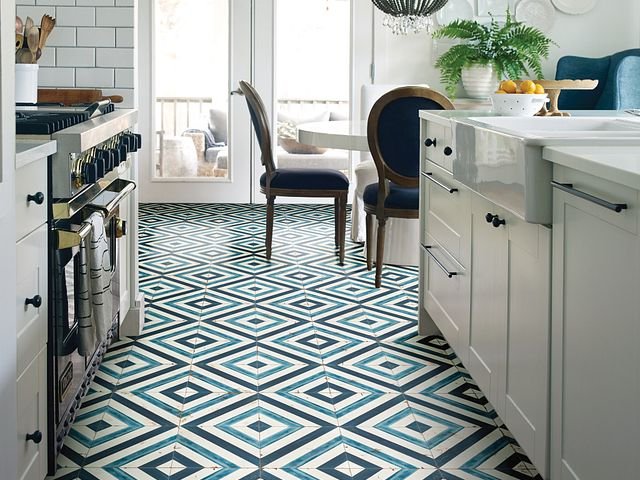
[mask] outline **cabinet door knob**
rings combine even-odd
[[[39,444],[42,440],[42,434],[38,429],[34,432],[26,435],[26,439],[27,441],[32,440],[35,444]]]
[[[42,304],[42,297],[39,295],[35,295],[34,297],[25,299],[25,305],[32,305],[36,308],[39,308]]]
[[[490,213],[487,213],[485,217],[487,223],[492,223],[493,219],[497,217],[497,215],[494,215]]]
[[[44,200],[44,195],[42,192],[38,192],[34,194],[28,194],[27,197],[27,203],[32,202],[33,202],[39,205],[43,204]]]
[[[437,146],[437,140],[436,138],[430,139],[432,138],[426,138],[424,142],[424,144],[426,147]]]
[[[445,156],[449,156],[452,155],[453,151],[451,147],[448,146],[444,148],[444,154]]]
[[[500,219],[496,214],[492,220],[492,225],[496,228],[500,227],[501,225],[505,225],[506,223],[507,222],[503,219]]]

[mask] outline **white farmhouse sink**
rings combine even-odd
[[[530,139],[539,137],[552,138],[564,137],[581,138],[589,138],[619,136],[629,137],[640,136],[640,122],[635,122],[618,118],[606,117],[502,117],[472,117],[468,119],[501,132]]]
[[[532,223],[551,224],[551,204],[552,196],[550,183],[552,171],[552,164],[542,159],[543,146],[604,146],[613,145],[640,146],[640,122],[624,118],[600,116],[586,117],[504,117],[476,116],[452,119],[456,156],[453,162],[453,173],[455,178],[498,205]]]

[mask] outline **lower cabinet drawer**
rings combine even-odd
[[[47,158],[45,157],[16,170],[15,188],[16,202],[16,239],[20,239],[40,225],[46,222],[47,218]]]
[[[471,208],[470,193],[467,188],[455,181],[451,175],[442,173],[440,168],[427,164],[427,168],[422,173],[422,184],[423,188],[422,199],[423,203],[422,207],[425,217],[424,221],[425,235],[429,235],[438,241],[460,264],[466,268],[470,267],[470,214]]]
[[[432,236],[426,235],[426,243],[422,248],[423,259],[422,264],[424,269],[423,278],[423,306],[463,363],[468,360],[470,309],[470,278],[468,270],[459,264]]]
[[[47,472],[47,445],[46,414],[47,410],[46,357],[46,347],[37,355],[17,381],[17,403],[18,449],[18,480],[43,480]],[[32,439],[27,439],[28,434]]]
[[[16,244],[16,321],[17,343],[17,376],[21,375],[24,370],[47,342],[47,259],[46,255],[47,225],[42,226],[24,238]]]

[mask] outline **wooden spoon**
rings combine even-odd
[[[18,34],[23,35],[24,29],[24,24],[22,20],[19,16],[16,16],[15,25],[16,30],[16,34]]]
[[[27,44],[32,55],[32,61],[28,63],[36,63],[36,55],[38,47],[39,41],[39,29],[33,25],[28,31],[27,36]]]
[[[34,26],[34,22],[32,18],[28,16],[27,15],[24,25],[25,29],[24,32],[25,38],[30,28]]]
[[[37,53],[36,56],[38,57],[35,59],[39,59],[45,46],[48,37],[56,24],[56,19],[47,14],[44,14],[41,20],[40,35]]]

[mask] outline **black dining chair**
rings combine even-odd
[[[372,270],[373,215],[378,219],[376,262],[375,286],[380,288],[383,262],[386,220],[390,217],[415,219],[419,217],[420,124],[418,110],[434,110],[455,109],[452,103],[446,96],[426,87],[408,86],[394,89],[380,97],[373,106],[367,121],[367,134],[369,146],[378,174],[378,182],[367,186],[362,197],[366,214],[366,243],[367,269]],[[416,249],[420,240],[416,239]]]
[[[344,261],[345,249],[346,211],[349,180],[341,171],[330,169],[302,168],[276,168],[274,161],[269,123],[263,101],[252,85],[244,81],[239,81],[239,87],[246,100],[261,152],[261,161],[266,171],[260,178],[260,190],[266,195],[267,203],[267,219],[265,243],[267,260],[271,259],[275,200],[276,196],[295,197],[334,197],[335,227],[334,241],[339,250],[339,261],[342,266]]]

